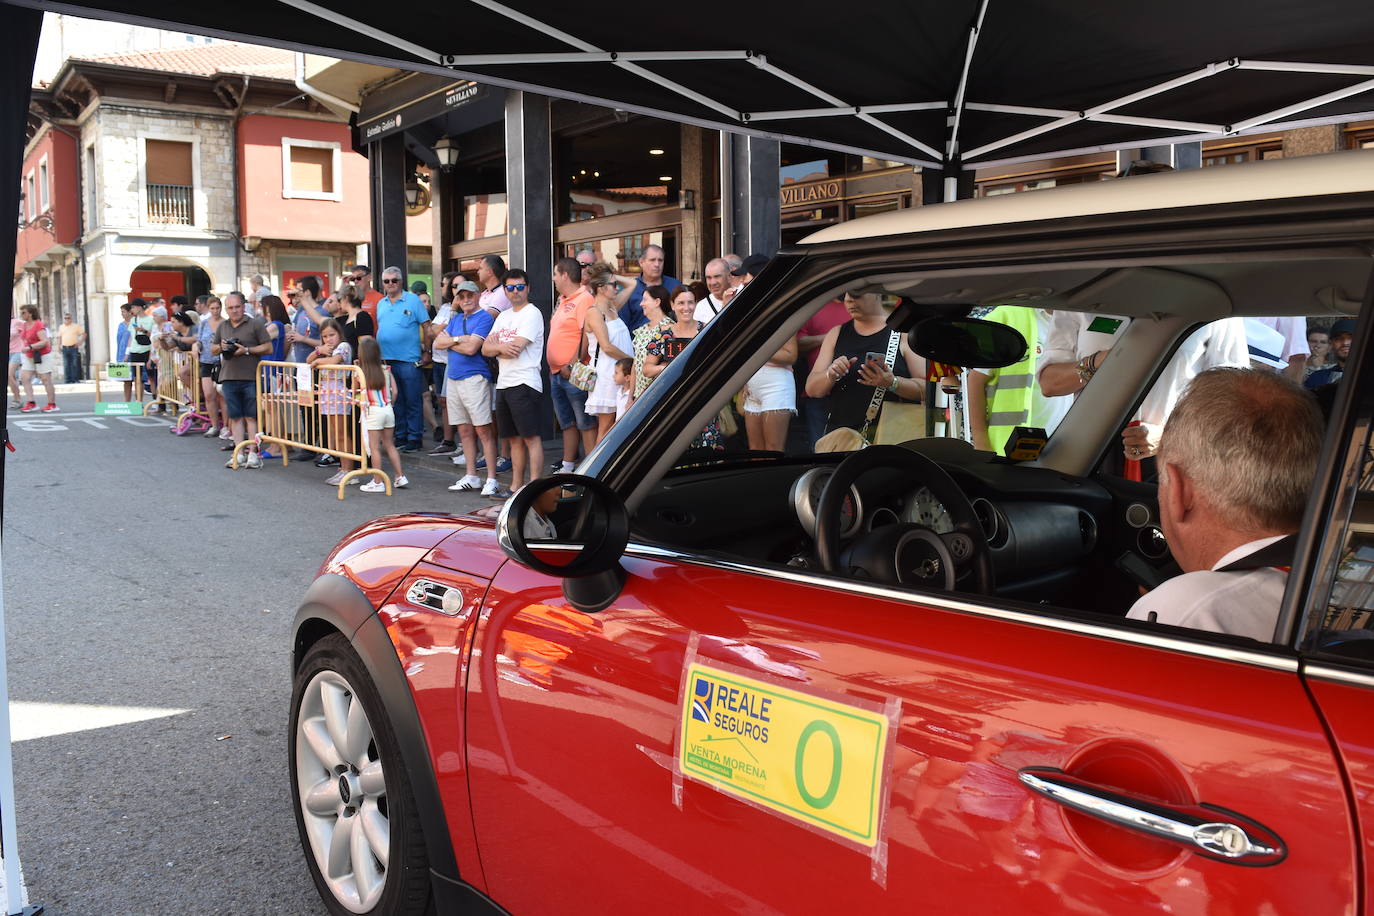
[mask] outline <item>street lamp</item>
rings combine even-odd
[[[406,205],[408,209],[415,209],[419,204],[421,193],[421,188],[416,177],[412,176],[410,180],[405,183],[404,190]]]
[[[450,136],[444,136],[437,141],[433,148],[441,169],[447,171],[452,169],[456,166],[460,152],[458,145]]]

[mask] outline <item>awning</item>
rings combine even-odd
[[[723,129],[818,145],[930,167],[963,169],[1077,153],[1202,140],[1374,117],[1374,4],[1366,0],[1158,0],[1136,4],[1088,4],[1071,0],[927,0],[923,2],[847,2],[821,10],[768,0],[745,3],[701,0],[686,8],[627,7],[621,28],[575,4],[482,0],[413,0],[401,7],[345,0],[325,6],[302,0],[247,0],[231,4],[194,4],[179,0],[4,0],[16,5],[233,38],[517,88]]]

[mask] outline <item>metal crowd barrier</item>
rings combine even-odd
[[[256,380],[258,442],[279,445],[283,466],[289,464],[288,449],[299,448],[357,462],[359,467],[345,474],[338,486],[338,499],[343,500],[348,482],[355,477],[372,476],[382,479],[388,495],[393,493],[390,476],[379,468],[370,466],[366,433],[361,426],[361,393],[364,387],[361,368],[353,365],[311,366],[301,363],[262,361],[259,365]],[[233,453],[235,470],[241,468],[240,455],[251,443],[246,441],[237,445]]]
[[[92,367],[92,375],[95,383],[96,411],[100,413],[135,415],[143,415],[146,405],[145,400],[144,379],[145,373],[143,364],[124,362],[95,363]],[[123,386],[124,382],[131,382],[137,401],[123,401]],[[118,394],[118,399],[106,399],[102,393],[102,384],[113,389]],[[100,408],[101,404],[108,405],[128,405],[125,409]]]
[[[164,414],[176,415],[189,406],[194,406],[196,399],[194,392],[199,391],[198,367],[191,366],[194,371],[189,392],[180,371],[191,356],[189,352],[155,346],[149,358],[156,361],[156,389],[153,393],[153,406],[158,406]]]

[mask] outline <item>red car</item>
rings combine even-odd
[[[578,469],[526,488],[493,520],[435,514],[384,518],[353,531],[325,561],[295,620],[290,738],[292,786],[305,857],[331,913],[968,913],[1374,913],[1374,725],[1360,707],[1374,692],[1374,450],[1374,367],[1368,367],[1374,253],[1374,152],[1351,153],[1159,175],[900,211],[834,227],[781,254],[686,348]],[[1123,457],[1121,431],[1141,419],[1193,335],[1242,327],[1244,316],[1358,316],[1340,382],[1326,387],[1327,436],[1272,639],[1232,636],[1124,618],[1138,594],[1173,575],[1150,472]],[[877,299],[920,359],[966,367],[1036,359],[976,318],[997,307],[1068,316],[1113,337],[1106,362],[1076,398],[1046,402],[1055,422],[1042,449],[1024,429],[1019,460],[975,448],[956,433],[958,409],[891,411],[901,445],[819,452],[797,417],[786,451],[700,448],[699,436],[810,315],[846,292]]]

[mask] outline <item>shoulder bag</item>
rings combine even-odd
[[[591,345],[592,351],[588,352],[587,332],[584,325],[579,331],[580,338],[578,356],[571,368],[570,381],[577,388],[584,391],[591,391],[595,386],[597,378],[595,344]]]

